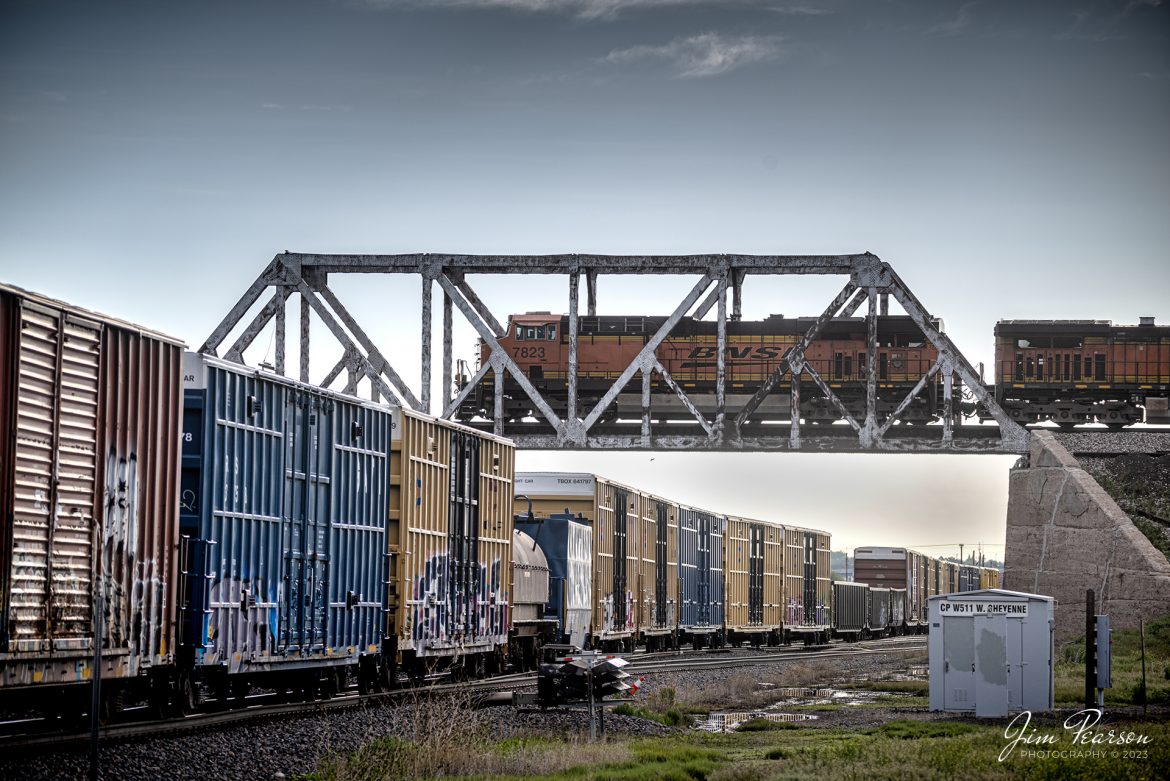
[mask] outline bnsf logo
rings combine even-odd
[[[781,351],[777,348],[762,346],[753,347],[749,345],[738,347],[729,345],[726,349],[727,357],[735,359],[743,359],[763,361],[781,358]],[[686,358],[698,360],[716,358],[717,351],[715,346],[701,346],[692,349]]]

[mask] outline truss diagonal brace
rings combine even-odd
[[[397,391],[401,394],[401,398],[415,410],[424,410],[421,404],[406,384],[376,347],[368,336],[328,286],[322,285],[320,291],[321,295],[354,336],[369,357],[367,361],[376,373],[384,374]],[[318,313],[324,321],[326,317],[318,308]],[[385,393],[387,399],[393,398],[392,394]],[[347,338],[343,343],[350,342]],[[308,293],[312,299],[312,293]]]
[[[803,369],[830,401],[841,416],[856,432],[860,433],[862,427],[849,412],[840,399],[828,386],[816,371],[809,365],[805,362]],[[868,446],[864,442],[862,446]]]
[[[707,435],[711,436],[714,430],[699,410],[694,405],[689,398],[666,369],[666,368],[656,361],[654,369],[658,371],[669,388],[674,391],[680,401],[696,420],[704,430]]]
[[[945,334],[940,333],[931,323],[925,309],[891,269],[892,282],[891,293],[928,339],[950,363],[954,371],[998,423],[1004,449],[1025,453],[1028,446],[1029,434],[1020,424],[1010,418],[983,386],[973,368]]]
[[[243,351],[249,347],[260,332],[277,313],[282,310],[291,290],[286,286],[280,285],[273,296],[254,318],[228,350],[224,356],[226,360],[243,363]]]
[[[491,362],[489,361],[483,363],[477,372],[465,386],[461,389],[459,393],[445,408],[442,415],[443,418],[449,418],[459,407],[473,391],[476,386],[483,380],[489,370],[493,368]]]
[[[286,267],[280,256],[277,256],[253,282],[200,348],[199,353],[213,355],[231,330],[261,296],[264,290],[272,284],[278,284],[277,279],[282,276]]]
[[[911,391],[899,404],[887,419],[878,427],[878,438],[880,439],[892,426],[913,401],[916,396],[924,389],[929,382],[943,367],[944,359],[941,354],[928,371],[919,380]]]
[[[587,431],[601,416],[638,370],[652,368],[656,362],[655,355],[657,349],[675,326],[714,280],[713,274],[709,273],[704,275],[683,301],[644,346],[585,419],[582,430]]]
[[[499,343],[498,339],[484,320],[480,318],[462,293],[445,273],[440,273],[437,278],[440,285],[491,349],[490,363],[501,365],[511,374],[536,407],[560,436],[564,436],[564,424]],[[498,399],[502,385],[503,377],[501,372],[496,371],[496,391]]]
[[[782,358],[778,366],[751,398],[747,402],[735,418],[734,425],[738,431],[746,420],[775,388],[785,373],[793,369],[794,364],[803,364],[804,352],[819,335],[825,326],[845,304],[857,289],[856,285],[850,280],[813,324],[799,342],[791,347]],[[865,297],[864,291],[858,291],[858,298],[849,305],[855,309]],[[810,367],[810,375],[813,373]]]

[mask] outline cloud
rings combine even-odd
[[[710,6],[725,5],[741,6],[765,4],[766,0],[364,0],[365,5],[377,9],[387,9],[409,7],[419,8],[488,9],[506,9],[525,12],[546,12],[567,14],[586,20],[614,19],[624,11],[631,10],[706,5]],[[803,6],[783,7],[768,10],[792,14],[818,15],[823,12],[815,8]]]
[[[977,2],[968,2],[961,6],[955,18],[939,24],[926,30],[928,34],[951,36],[956,36],[962,34],[970,27],[972,20],[972,8],[978,4]]]
[[[720,75],[747,65],[774,59],[781,53],[781,36],[750,36],[728,37],[712,31],[693,36],[677,38],[662,46],[642,45],[610,52],[603,61],[610,64],[623,64],[646,59],[668,60],[680,78],[696,78]]]

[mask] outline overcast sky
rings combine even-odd
[[[280,2],[0,2],[0,278],[201,343],[267,261],[282,249],[319,252],[875,253],[890,262],[973,362],[991,361],[993,323],[1004,318],[1170,319],[1170,8],[1162,1],[786,2],[654,0],[284,0]],[[525,454],[523,467],[589,469],[712,508],[829,528],[839,545],[1002,542],[1009,457],[574,455]],[[366,279],[333,283],[405,376],[418,378],[417,281]],[[819,314],[842,280],[747,286],[745,316]],[[694,281],[602,281],[601,313],[668,313]],[[564,281],[506,279],[475,283],[496,314],[567,308]],[[456,352],[471,359],[474,334],[460,326]]]

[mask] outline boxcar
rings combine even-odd
[[[638,638],[636,591],[641,570],[642,516],[642,497],[638,490],[592,474],[568,473],[522,473],[517,476],[515,510],[519,513],[527,512],[529,499],[534,516],[544,518],[557,516],[574,518],[592,527],[590,600],[591,614],[587,644],[591,647],[607,649],[623,648],[632,650]]]
[[[917,632],[921,626],[925,625],[924,612],[926,604],[924,593],[928,579],[925,564],[926,556],[906,548],[868,546],[854,549],[854,580],[876,586],[905,590],[904,617],[896,624],[899,630]]]
[[[891,614],[890,608],[891,602],[891,590],[886,587],[870,587],[869,613],[868,626],[871,635],[881,637],[889,630]]]
[[[726,629],[729,643],[737,645],[746,640],[757,646],[764,644],[778,645],[783,627],[783,614],[781,600],[784,576],[783,560],[784,544],[784,529],[774,524],[728,515],[724,555],[726,591]]]
[[[644,493],[641,502],[642,511],[641,538],[639,545],[641,565],[638,586],[638,622],[641,638],[648,650],[678,646],[679,603],[678,532],[679,507],[676,502]]]
[[[103,688],[117,702],[126,690],[150,688],[159,700],[166,698],[166,673],[174,652],[177,525],[176,488],[179,476],[182,346],[177,339],[13,287],[0,285],[0,513],[0,694],[24,704],[59,706],[63,695],[72,711],[90,695],[72,684],[92,680],[95,638],[100,637]]]
[[[890,588],[890,634],[901,634],[905,632],[907,626],[906,621],[907,590],[902,588]]]
[[[384,628],[389,470],[393,417],[392,410],[236,364],[191,353],[186,355],[182,485],[180,500],[186,567],[180,689],[188,707],[198,701],[200,680],[222,697],[243,694],[254,681],[312,690],[337,688],[348,669],[367,668],[367,680],[381,651]]]
[[[512,567],[514,447],[511,441],[405,409],[395,408],[392,429],[388,539],[387,646],[383,657],[392,665],[401,665],[413,678],[446,666],[462,666],[469,674],[480,675],[502,669],[507,658]]]
[[[833,636],[848,640],[856,640],[861,638],[867,629],[869,610],[869,586],[865,583],[842,581],[833,582]]]
[[[784,605],[785,641],[797,635],[807,643],[820,642],[831,633],[831,616],[830,535],[826,532],[785,525],[784,573],[784,591],[782,597]]]
[[[681,640],[691,642],[695,649],[708,645],[719,646],[725,642],[724,537],[727,532],[727,521],[725,517],[695,508],[680,505],[679,540],[679,568],[681,603],[679,634]]]

